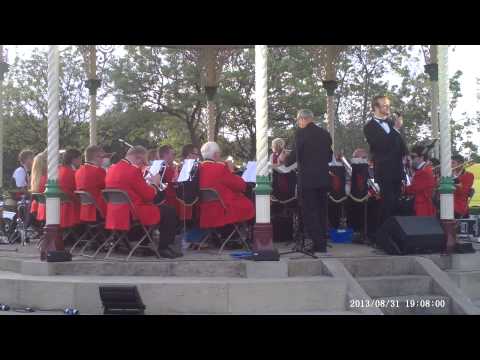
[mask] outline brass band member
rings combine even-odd
[[[452,166],[455,186],[454,199],[454,213],[456,219],[469,217],[469,198],[473,187],[474,177],[472,173],[465,170],[464,166],[460,165],[465,162],[464,158],[460,155],[456,156],[452,157]]]
[[[34,157],[34,153],[30,150],[22,150],[19,155],[18,158],[20,165],[14,172],[12,176],[16,188],[20,189],[27,190],[30,182],[30,178],[29,174],[32,168],[33,161]]]
[[[431,165],[427,163],[427,155],[425,155],[425,147],[419,145],[412,148],[411,154],[412,164],[415,170],[411,185],[406,187],[406,193],[414,196],[414,211],[416,216],[435,216],[436,211],[433,202],[433,193],[436,185],[436,181],[433,173],[433,169]]]

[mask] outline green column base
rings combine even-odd
[[[61,198],[63,194],[63,193],[60,189],[56,180],[48,180],[47,182],[46,189],[44,193],[45,197],[48,198]]]
[[[257,196],[258,195],[270,195],[272,191],[271,183],[270,180],[269,176],[257,176],[256,182],[256,186],[254,190]]]
[[[452,194],[454,193],[456,188],[454,182],[453,177],[442,177],[439,185],[438,190],[440,194]]]

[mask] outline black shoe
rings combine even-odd
[[[163,249],[159,249],[159,253],[161,257],[171,259],[177,258],[178,257],[176,253],[174,252],[169,248],[165,248]]]
[[[177,257],[183,257],[183,253],[181,251],[177,251],[174,247],[170,246],[167,248]]]

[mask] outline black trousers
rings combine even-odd
[[[165,249],[170,245],[174,243],[175,239],[177,223],[177,219],[176,212],[175,208],[167,205],[160,205],[160,221],[159,226],[160,236],[159,249]]]
[[[401,192],[401,179],[395,180],[385,180],[381,178],[377,180],[380,187],[382,199],[381,213],[380,220],[380,226],[390,217],[395,215],[398,208],[398,203]]]
[[[307,233],[312,238],[315,247],[321,248],[326,246],[326,242],[325,235],[326,231],[327,201],[327,188],[318,188],[314,189],[301,189],[301,203],[304,226]]]

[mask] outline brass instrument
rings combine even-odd
[[[372,178],[368,178],[367,180],[367,184],[368,186],[375,196],[378,196],[380,193],[380,188],[378,184]],[[343,157],[342,155],[340,159],[343,164],[347,172],[350,177],[352,176],[352,168],[344,156]]]
[[[459,168],[464,167],[468,167],[476,163],[476,161],[471,160],[469,161],[465,161],[465,162],[460,164],[456,166],[451,169],[453,171]],[[441,165],[436,165],[438,166],[433,167],[433,171],[434,170],[441,168]]]

